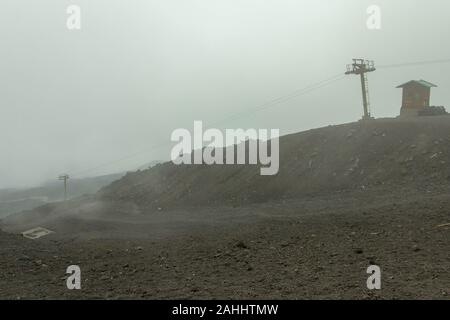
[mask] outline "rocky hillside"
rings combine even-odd
[[[177,166],[170,163],[161,164],[148,170],[131,173],[101,190],[97,195],[103,200],[131,202],[140,205],[161,208],[191,205],[236,205],[288,198],[299,198],[314,194],[354,190],[394,190],[411,189],[423,191],[446,188],[450,181],[450,116],[403,119],[381,119],[370,122],[360,122],[322,128],[285,136],[280,139],[280,170],[277,176],[261,176],[257,165],[185,165]]]

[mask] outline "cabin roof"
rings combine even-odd
[[[412,80],[410,81],[405,83],[401,85],[397,86],[397,88],[403,88],[409,86],[413,84],[417,84],[422,86],[425,87],[431,88],[432,87],[436,87],[438,86],[434,84],[426,81],[424,80]]]

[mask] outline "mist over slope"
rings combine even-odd
[[[100,190],[97,196],[100,200],[112,201],[131,202],[139,205],[160,208],[184,206],[236,205],[292,198],[301,198],[310,195],[353,190],[366,191],[372,189],[395,190],[409,189],[424,192],[448,186],[450,178],[450,116],[401,119],[379,119],[374,121],[353,123],[316,129],[286,136],[280,138],[280,168],[277,176],[260,176],[259,165],[175,165],[171,163],[162,164],[148,170],[129,173],[121,179]]]
[[[52,202],[60,201],[64,199],[64,189],[61,181],[52,181],[41,186],[25,189],[10,189],[0,190],[0,219],[11,214],[25,210],[29,210],[36,207]],[[85,194],[91,194],[96,192],[103,187],[120,178],[125,174],[119,172],[118,174],[114,174],[78,179],[70,179],[69,183],[68,194],[68,198],[75,198]]]
[[[430,197],[446,196],[450,188],[450,116],[408,119],[382,119],[321,128],[286,136],[280,138],[280,163],[279,174],[272,176],[260,176],[260,165],[176,165],[171,162],[157,165],[149,169],[129,173],[94,194],[72,199],[66,202],[50,203],[37,208],[12,215],[0,220],[0,227],[7,232],[20,232],[39,226],[55,231],[55,237],[73,236],[92,237],[130,237],[156,235],[163,237],[185,230],[200,228],[208,221],[217,223],[235,219],[253,219],[248,215],[277,215],[287,210],[290,215],[316,214],[323,212],[351,212],[356,215],[375,208],[388,214],[398,211],[397,204],[407,201],[406,206],[414,208]]]
[[[10,215],[26,210],[30,210],[47,204],[64,200],[64,190],[62,181],[55,180],[33,188],[11,189],[0,189],[0,219],[4,218]],[[70,178],[68,186],[68,199],[75,199],[84,195],[88,195],[96,193],[103,187],[108,185],[114,181],[119,179],[125,175],[125,173],[112,173],[114,174],[101,175],[92,177],[80,178]],[[163,161],[155,160],[142,165],[134,170],[148,169]]]

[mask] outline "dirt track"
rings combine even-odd
[[[1,233],[0,276],[0,298],[14,299],[21,298],[207,298],[340,299],[448,299],[450,292],[450,226],[438,226],[450,222],[450,196],[435,194],[420,196],[416,194],[380,194],[374,199],[363,193],[355,194],[336,194],[328,196],[235,208],[193,210],[191,222],[168,230],[164,215],[172,224],[173,216],[167,211],[152,223],[136,224],[135,233],[130,224],[117,222],[104,224],[101,230],[93,231],[92,221],[73,218],[72,223],[92,229],[81,237],[76,228],[61,235],[63,229],[51,236],[34,241]],[[82,291],[70,291],[65,288],[65,268],[73,263],[81,266],[83,283]],[[366,289],[366,269],[371,263],[382,267],[382,290],[375,292]],[[193,223],[204,216],[201,227],[192,228]],[[142,212],[145,217],[159,213]],[[210,219],[221,214],[223,219]],[[160,229],[166,230],[165,234],[155,232]],[[137,222],[143,216],[135,215]],[[105,234],[115,239],[105,239]]]

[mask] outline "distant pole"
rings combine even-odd
[[[361,81],[362,95],[363,101],[363,105],[364,117],[366,118],[370,118],[371,116],[369,108],[368,94],[368,87],[366,86],[367,82],[366,74],[365,73],[361,73],[360,75]]]
[[[367,73],[375,71],[376,69],[373,61],[366,60],[362,59],[353,59],[353,64],[347,65],[347,70],[346,75],[354,74],[355,75],[360,75],[361,81],[362,94],[363,104],[363,112],[364,110],[363,120],[373,119],[370,108],[369,93]]]
[[[60,175],[58,178],[58,180],[62,180],[64,183],[64,201],[67,201],[67,182],[69,178],[70,178],[68,174],[63,174],[65,175]]]

